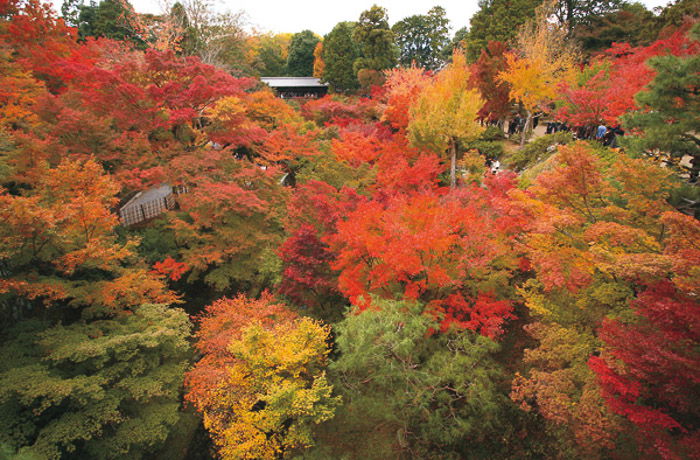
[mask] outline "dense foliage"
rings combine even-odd
[[[23,459],[97,458],[352,459],[695,458],[700,450],[700,315],[700,260],[698,112],[700,38],[692,1],[682,0],[650,17],[641,6],[595,1],[483,1],[471,27],[449,42],[445,11],[438,7],[390,25],[386,10],[375,5],[353,22],[340,22],[322,41],[310,31],[274,35],[245,31],[240,14],[216,13],[197,0],[175,5],[159,17],[136,14],[126,1],[110,0],[88,5],[67,1],[61,18],[37,0],[0,0],[0,377],[0,457]],[[314,75],[331,85],[329,96],[278,98],[256,75]]]

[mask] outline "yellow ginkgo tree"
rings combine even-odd
[[[410,107],[408,131],[409,139],[414,146],[428,149],[440,155],[449,154],[450,160],[450,179],[452,189],[456,184],[456,166],[457,146],[459,142],[465,143],[475,140],[484,129],[477,121],[477,115],[484,103],[477,89],[470,88],[468,84],[470,73],[463,51],[456,51],[450,64],[437,74],[433,81],[422,90],[415,103]]]
[[[511,87],[510,97],[521,104],[527,113],[527,119],[522,133],[520,146],[524,145],[527,134],[531,128],[533,115],[538,111],[545,111],[557,95],[557,89],[560,82],[572,77],[579,56],[574,44],[567,37],[567,30],[565,24],[559,24],[551,20],[557,1],[552,0],[545,3],[537,9],[536,17],[522,26],[517,37],[517,44],[515,50],[507,55],[507,69],[498,75],[499,81],[508,83]]]

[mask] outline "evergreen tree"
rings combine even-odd
[[[373,458],[403,458],[402,454],[412,458],[473,458],[489,450],[489,439],[496,433],[503,407],[508,404],[505,395],[498,390],[499,380],[504,378],[493,356],[499,347],[492,340],[468,331],[439,334],[430,333],[439,328],[439,324],[423,312],[423,306],[403,301],[376,300],[377,308],[360,312],[350,312],[337,327],[340,357],[329,367],[346,404],[334,423],[349,431],[359,431],[373,439],[366,444],[374,451],[384,452],[386,456]]]
[[[179,43],[181,53],[185,55],[193,55],[196,53],[198,45],[196,32],[190,23],[185,7],[180,2],[176,2],[172,7],[169,14],[174,23],[182,32],[181,39]]]
[[[322,75],[322,80],[330,85],[331,91],[342,92],[352,91],[358,88],[358,82],[353,66],[355,61],[359,56],[359,51],[357,46],[352,39],[353,30],[356,24],[352,22],[340,22],[333,29],[324,39],[324,44],[322,52],[322,59],[325,64],[325,68]]]
[[[614,42],[621,43],[628,43],[632,46],[645,45],[652,41],[655,35],[656,19],[653,13],[647,9],[643,4],[637,2],[628,4],[623,4],[619,10],[603,15],[594,17],[587,23],[576,28],[574,36],[580,43],[584,52],[592,53],[601,52],[611,47]]]
[[[452,38],[447,45],[443,48],[442,53],[442,57],[445,62],[450,62],[453,54],[456,49],[460,49],[464,50],[466,47],[466,40],[469,34],[469,30],[466,26],[457,30]]]
[[[669,3],[666,7],[661,10],[657,19],[657,30],[663,35],[664,30],[673,29],[681,26],[690,18],[696,20],[700,18],[700,0],[676,0]]]
[[[77,27],[79,23],[79,16],[81,8],[83,5],[83,0],[64,0],[61,7],[61,13],[64,20],[66,24],[73,27]]]
[[[623,0],[565,0],[556,2],[556,7],[555,14],[560,23],[566,24],[569,32],[570,37],[578,25],[588,23],[595,18],[617,10],[623,4]]]
[[[467,59],[472,63],[479,57],[481,50],[485,49],[490,41],[510,42],[515,38],[519,27],[535,16],[535,8],[542,2],[538,0],[479,0],[480,9],[471,18],[469,32],[465,38]]]
[[[4,357],[0,365],[0,444],[18,458],[89,458],[98,459],[146,457],[161,445],[179,418],[179,391],[187,364],[190,323],[184,311],[163,306],[144,305],[127,314],[123,313],[111,318],[79,321],[69,325],[51,325],[43,320],[24,320],[7,332],[1,351]]]
[[[139,47],[144,47],[145,43],[143,39],[140,35],[135,20],[135,12],[128,1],[114,0],[102,0],[98,5],[93,2],[89,5],[80,7],[80,12],[78,16],[78,30],[80,38],[84,39],[88,37],[103,37],[121,41],[131,41]]]
[[[287,72],[287,62],[282,52],[283,50],[279,45],[277,37],[269,37],[262,41],[262,45],[258,53],[258,57],[262,65],[261,75],[266,76],[284,76]]]
[[[287,65],[287,71],[290,76],[309,77],[313,75],[313,71],[314,57],[313,53],[316,46],[320,40],[311,30],[305,30],[298,33],[293,36],[289,46]]]
[[[394,67],[397,62],[398,54],[393,31],[389,28],[387,10],[374,4],[370,9],[363,12],[360,16],[359,20],[352,33],[352,38],[359,45],[361,56],[354,62],[354,69],[356,73],[364,69],[380,71]]]
[[[399,61],[402,66],[409,66],[413,63],[423,68],[432,70],[438,68],[443,64],[442,53],[443,48],[449,43],[449,21],[446,17],[446,12],[442,7],[436,6],[425,15],[415,15],[405,18],[394,25],[392,30],[395,34],[400,53]]]

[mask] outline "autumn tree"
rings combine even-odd
[[[475,331],[490,337],[497,337],[502,333],[506,320],[512,317],[512,305],[509,299],[508,275],[517,269],[517,258],[511,244],[516,228],[501,227],[499,213],[486,203],[495,204],[512,184],[507,177],[489,179],[485,190],[476,185],[454,191],[445,197],[437,190],[412,191],[387,197],[384,202],[374,201],[359,204],[346,220],[338,223],[338,234],[327,239],[338,257],[331,266],[340,271],[339,288],[352,302],[362,308],[371,308],[373,295],[389,299],[419,300],[426,304],[426,313],[440,318],[443,331],[453,327]]]
[[[469,71],[464,55],[460,52],[456,52],[451,63],[436,76],[433,82],[424,89],[415,103],[410,109],[410,120],[408,128],[408,134],[412,144],[426,148],[440,155],[447,153],[450,159],[450,182],[453,189],[456,185],[456,163],[458,143],[474,140],[483,129],[477,122],[478,114],[484,103],[477,91],[468,87]]]
[[[641,110],[628,114],[625,121],[626,126],[640,133],[639,140],[634,147],[644,151],[661,150],[673,158],[682,158],[686,156],[691,157],[690,180],[695,182],[700,174],[700,119],[697,115],[700,110],[700,98],[698,94],[700,90],[700,26],[696,25],[691,32],[693,41],[688,45],[689,50],[695,49],[686,56],[677,56],[671,55],[655,57],[649,60],[648,64],[657,74],[645,90],[637,94],[636,100]]]
[[[562,430],[562,437],[578,455],[599,455],[625,448],[616,441],[616,433],[626,431],[624,421],[616,414],[625,415],[611,399],[612,393],[601,392],[597,380],[608,375],[602,366],[595,367],[596,374],[587,365],[590,355],[607,355],[605,342],[618,343],[616,339],[599,330],[600,325],[613,318],[635,318],[628,306],[636,305],[646,284],[653,284],[670,277],[677,290],[694,290],[698,274],[691,268],[699,255],[688,238],[697,233],[697,222],[672,210],[667,202],[670,172],[640,159],[616,158],[601,151],[601,159],[582,142],[561,148],[550,164],[552,169],[539,175],[529,192],[514,191],[510,194],[521,204],[516,207],[530,223],[523,240],[535,278],[524,284],[520,292],[536,321],[527,329],[540,344],[525,353],[525,362],[531,365],[527,375],[514,379],[512,397],[527,410],[536,410],[555,426]],[[663,322],[655,326],[663,336],[665,326]],[[661,382],[671,377],[659,377]]]
[[[274,459],[292,451],[313,445],[312,429],[314,425],[332,417],[340,399],[331,395],[332,389],[325,376],[326,361],[329,350],[326,342],[329,329],[308,318],[300,318],[272,300],[267,294],[259,300],[250,300],[240,296],[233,300],[223,299],[208,307],[197,336],[197,347],[206,357],[188,374],[187,382],[189,389],[188,398],[205,417],[205,426],[211,433],[222,458],[251,458]]]
[[[498,80],[498,75],[507,69],[507,55],[508,49],[506,44],[502,42],[489,42],[486,48],[481,51],[481,55],[471,67],[470,84],[479,89],[482,98],[485,102],[478,114],[480,119],[495,122],[503,121],[510,111],[510,85]]]
[[[411,106],[414,105],[417,99],[423,90],[430,82],[430,78],[423,69],[413,66],[406,68],[393,69],[386,73],[386,82],[384,86],[386,94],[387,102],[386,107],[382,115],[382,119],[390,124],[394,129],[405,130],[408,128],[410,119],[409,111]]]
[[[285,229],[289,235],[279,249],[279,254],[283,265],[281,282],[278,288],[280,293],[288,298],[296,305],[325,320],[333,320],[342,315],[342,307],[346,302],[338,287],[337,272],[330,267],[335,255],[323,240],[336,233],[336,224],[363,199],[352,189],[346,186],[339,190],[323,181],[310,181],[295,189],[288,203]]]
[[[323,74],[325,68],[325,64],[322,57],[323,49],[323,42],[320,41],[316,46],[313,53],[314,57],[313,76],[317,78],[321,78]]]
[[[700,356],[696,350],[699,339],[697,332],[700,322],[696,299],[667,282],[661,281],[647,287],[631,304],[635,314],[631,319],[605,320],[600,335],[605,344],[606,353],[600,357],[592,356],[589,363],[595,372],[604,397],[611,411],[627,419],[638,428],[642,450],[646,455],[664,458],[691,458],[700,444],[700,428],[691,420],[698,409],[694,391],[697,387],[696,370],[700,364]],[[691,226],[697,236],[700,227],[694,221]]]
[[[557,85],[568,77],[577,62],[577,53],[567,38],[565,28],[553,25],[548,21],[556,2],[548,1],[538,8],[536,18],[523,25],[518,34],[515,52],[507,56],[508,68],[497,76],[499,80],[510,85],[510,97],[521,104],[528,115],[522,134],[520,143],[522,147],[531,128],[533,114],[538,110],[547,111],[547,105],[553,101],[557,94]]]
[[[404,66],[409,66],[413,64],[428,70],[438,69],[442,64],[442,51],[449,41],[449,21],[446,17],[446,12],[441,6],[431,8],[426,15],[414,15],[403,19],[392,26],[399,50],[399,63]]]
[[[179,250],[180,260],[192,268],[188,279],[192,281],[201,279],[218,292],[225,292],[230,289],[258,291],[272,284],[277,276],[278,264],[275,251],[282,238],[281,212],[286,198],[275,169],[271,168],[264,170],[246,161],[237,160],[224,150],[200,152],[183,156],[174,163],[174,178],[190,190],[180,198],[181,212],[169,216]]]
[[[652,58],[659,56],[674,56],[683,57],[695,55],[698,49],[697,41],[689,40],[685,30],[681,29],[667,37],[656,41],[647,46],[631,47],[627,44],[615,44],[603,57],[594,60],[577,74],[575,80],[562,82],[559,89],[557,117],[570,123],[575,126],[582,126],[602,123],[613,126],[622,124],[625,114],[642,110],[635,97],[653,81],[657,72],[649,63]]]
[[[49,91],[56,92],[65,85],[71,74],[71,65],[92,65],[91,53],[77,43],[75,29],[66,26],[63,20],[56,17],[50,5],[44,4],[37,0],[23,2],[12,0],[3,3],[0,7],[0,38],[12,51],[11,59],[25,71],[31,72],[34,77],[45,83]]]
[[[123,59],[105,68],[93,67],[78,67],[66,91],[48,104],[42,105],[40,113],[43,120],[47,122],[56,150],[64,149],[74,154],[93,155],[107,168],[111,170],[128,191],[162,183],[166,178],[166,164],[184,151],[197,151],[209,148],[210,141],[233,148],[250,147],[264,136],[264,128],[247,120],[246,110],[249,96],[244,92],[256,83],[251,79],[237,79],[223,71],[202,63],[198,58],[177,56],[173,51],[148,50],[143,56],[130,56],[126,52]],[[206,115],[207,123],[202,122]]]
[[[0,46],[0,84],[5,89],[0,96],[0,127],[10,130],[30,130],[39,124],[39,118],[34,108],[40,98],[46,95],[47,91],[46,86],[41,82],[34,78],[30,70],[26,70],[18,63],[11,60],[11,49],[6,46]]]
[[[47,305],[70,305],[91,310],[95,313],[119,311],[147,302],[169,303],[176,300],[159,277],[149,272],[146,266],[139,262],[135,254],[136,241],[119,242],[113,232],[119,220],[109,209],[116,204],[115,194],[119,189],[118,185],[106,175],[98,164],[90,160],[84,162],[64,160],[57,168],[47,169],[41,174],[34,189],[22,195],[13,195],[4,190],[0,196],[3,224],[0,228],[0,243],[5,270],[0,281],[0,292],[14,295],[24,299],[41,301]]]

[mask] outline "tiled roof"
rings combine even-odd
[[[155,200],[161,199],[166,197],[172,193],[172,187],[166,184],[162,184],[162,185],[151,188],[145,191],[137,193],[134,197],[125,204],[121,209],[132,207],[151,202]]]
[[[288,87],[302,87],[306,88],[313,87],[325,87],[328,85],[321,83],[319,79],[314,77],[261,77],[261,81],[273,88]]]

